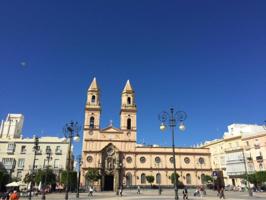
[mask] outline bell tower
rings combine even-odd
[[[85,116],[84,128],[92,131],[93,130],[99,130],[100,126],[100,116],[101,112],[100,97],[100,92],[99,88],[97,84],[96,78],[94,78],[88,90],[87,97],[86,107]]]
[[[128,134],[132,135],[131,139],[137,140],[136,139],[136,132],[137,128],[136,121],[136,114],[137,110],[135,100],[135,93],[131,85],[129,80],[127,80],[126,84],[122,92],[121,98],[121,102],[120,121],[120,129]]]

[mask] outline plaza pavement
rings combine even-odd
[[[136,200],[140,199],[149,200],[169,200],[174,199],[174,194],[173,190],[163,190],[162,195],[158,195],[158,190],[142,190],[140,195],[136,195],[136,190],[125,190],[122,197],[118,196],[116,196],[114,192],[104,192],[94,193],[94,197],[90,197],[89,198],[88,193],[80,193],[80,200],[103,200],[107,199],[114,200]],[[247,193],[248,192],[225,192],[225,195],[226,199],[235,200],[247,200],[251,199],[266,200],[266,193],[254,193],[254,197],[249,197]],[[214,191],[207,191],[207,195],[202,198],[193,196],[193,190],[189,191],[189,199],[192,200],[218,200],[217,193]],[[46,195],[46,200],[64,200],[64,193],[52,193],[54,194],[50,194]],[[69,193],[69,200],[77,200],[76,195],[75,193]],[[41,200],[41,196],[36,197],[32,198],[32,200]],[[182,199],[182,192],[180,189],[179,194],[179,199]],[[28,198],[21,198],[21,200],[25,200]]]

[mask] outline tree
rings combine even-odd
[[[178,180],[180,176],[176,173],[176,177],[174,173],[172,173],[170,177],[169,175],[169,179],[170,179],[172,184],[176,183],[175,182],[175,177],[177,180],[177,187],[181,189],[185,187],[184,186],[183,182],[182,182]]]
[[[60,182],[62,185],[63,183],[65,187],[68,183],[69,189],[70,191],[74,191],[77,187],[77,172],[75,171],[69,171],[69,178],[67,182],[67,171],[62,171],[61,174],[60,178]]]
[[[55,185],[56,183],[56,173],[55,175],[51,169],[47,169],[41,170],[42,169],[38,170],[35,176],[35,182],[38,183],[42,182],[42,184],[51,185]]]
[[[206,183],[204,184],[208,183],[213,182],[213,177],[208,175],[203,175],[202,178],[203,183]]]
[[[152,183],[153,183],[155,178],[153,177],[155,176],[149,175],[145,177],[147,178],[146,179],[149,184],[150,182],[150,184],[152,188]]]
[[[170,177],[168,178],[171,179],[171,183],[174,184],[175,182],[175,177],[177,179],[177,182],[180,176],[176,173],[177,174],[172,173]],[[175,176],[175,175],[176,175],[177,176]]]
[[[266,182],[266,171],[260,171],[256,172],[256,177],[257,181],[260,186],[265,182]]]
[[[0,170],[0,191],[3,191],[5,187],[6,183],[7,185],[9,178],[10,180],[9,174],[4,171]]]
[[[86,174],[85,177],[87,181],[88,179],[89,183],[92,183],[98,181],[101,177],[101,175],[100,175],[98,170],[96,169],[89,169]]]
[[[266,171],[259,171],[252,174],[249,174],[248,177],[248,181],[253,184],[254,184],[257,189],[258,186],[262,186],[265,181],[266,183]],[[247,176],[245,174],[243,178],[246,180],[247,180]]]

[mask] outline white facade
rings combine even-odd
[[[24,119],[24,116],[21,114],[8,114],[8,115],[5,121],[3,120],[1,121],[0,130],[0,138],[18,138],[21,136]]]
[[[0,163],[2,167],[4,167],[11,176],[23,180],[24,176],[33,169],[34,153],[33,149],[34,145],[35,138],[22,138],[21,133],[23,122],[24,117],[20,114],[9,114],[6,121],[2,123],[0,130],[2,130],[0,140]],[[48,158],[47,149],[50,149],[51,151],[49,162],[49,167],[54,170],[55,174],[62,170],[66,169],[68,154],[69,143],[63,138],[53,137],[39,137],[39,149],[36,156],[35,163],[35,169],[42,169],[48,167]]]
[[[242,185],[241,177],[246,173],[252,173],[255,171],[265,170],[266,160],[266,131],[263,126],[256,125],[242,124],[233,124],[228,126],[228,131],[224,133],[223,138],[205,142],[206,143],[202,146],[210,149],[211,155],[212,169],[222,171],[223,173],[225,184],[236,185]]]

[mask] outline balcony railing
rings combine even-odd
[[[257,156],[256,158],[257,162],[263,162],[263,156]]]
[[[60,149],[56,149],[55,154],[60,155],[62,154],[62,150]]]

